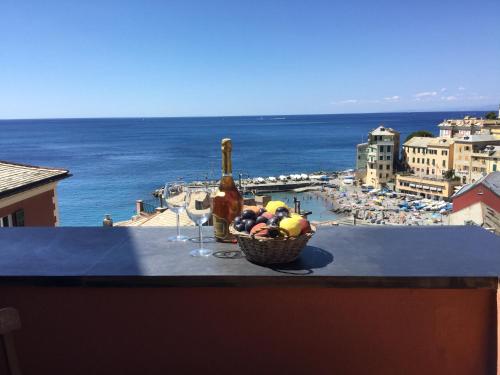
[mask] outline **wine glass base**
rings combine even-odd
[[[203,236],[203,243],[214,243],[216,242],[215,237],[207,237]],[[200,237],[193,237],[195,238],[190,238],[189,240],[194,243],[200,243]]]
[[[206,257],[212,255],[212,251],[208,249],[200,248],[201,249],[196,249],[191,251],[190,254],[191,256],[196,257]]]
[[[174,236],[168,237],[168,241],[173,242],[184,242],[190,239],[189,238],[189,237],[181,235],[177,236]]]

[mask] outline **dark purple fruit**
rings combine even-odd
[[[256,224],[263,223],[267,224],[268,220],[266,217],[262,216],[258,216],[256,220]]]
[[[244,219],[248,219],[255,220],[257,216],[255,212],[251,210],[244,210],[241,215],[241,218]]]
[[[234,225],[234,227],[237,231],[241,232],[245,230],[245,223],[241,222],[239,223]]]
[[[278,207],[275,212],[276,216],[277,215],[282,212],[285,212],[288,217],[289,213],[290,215],[289,210],[287,207]]]
[[[269,237],[274,238],[278,237],[280,233],[279,229],[276,227],[269,227],[267,231]]]
[[[258,216],[261,216],[264,212],[268,212],[267,211],[264,207],[260,207],[262,208],[259,208],[258,212]]]
[[[279,226],[279,223],[281,219],[278,217],[276,216],[268,220],[268,226]]]
[[[245,225],[245,231],[249,233],[253,227],[256,223],[255,220],[249,219],[247,219]]]
[[[282,220],[284,218],[289,217],[289,215],[288,210],[286,211],[281,211],[276,213],[276,217],[280,219],[278,220]]]
[[[237,216],[234,220],[234,224],[237,225],[235,224],[240,224],[242,220],[241,216]]]

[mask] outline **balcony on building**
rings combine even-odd
[[[3,228],[0,232],[0,307],[11,306],[19,311],[22,327],[14,336],[19,365],[25,374],[117,374],[136,373],[151,374],[184,373],[249,374],[261,373],[312,374],[481,374],[496,373],[498,360],[498,290],[500,271],[500,238],[478,227],[321,227],[295,262],[286,265],[262,266],[251,263],[238,255],[236,244],[207,243],[217,256],[195,259],[188,255],[195,243],[173,243],[166,240],[176,229],[135,227],[99,228]],[[187,235],[195,236],[195,228],[183,228]]]

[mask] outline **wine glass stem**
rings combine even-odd
[[[199,230],[200,244],[200,248],[203,248],[203,240],[202,225],[200,224],[198,224]]]
[[[180,214],[178,213],[176,214],[177,230],[177,237],[180,237]]]

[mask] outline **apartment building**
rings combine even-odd
[[[497,170],[499,158],[498,153],[498,147],[494,146],[500,146],[500,140],[493,135],[489,134],[476,134],[454,139],[454,158],[453,167],[456,176],[460,177],[462,183],[472,183],[489,173]]]
[[[462,119],[449,119],[445,120],[438,125],[440,137],[455,138],[455,137],[460,138],[476,134],[486,134],[493,135],[496,139],[500,139],[500,107],[499,110],[498,119],[488,119],[466,116]]]
[[[418,176],[429,176],[437,178],[441,178],[451,169],[453,169],[453,165],[454,147],[453,149],[454,140],[446,137],[414,137],[403,144],[403,164],[407,170]]]
[[[378,188],[394,180],[394,174],[399,161],[399,133],[393,129],[384,127],[382,124],[368,134],[368,142],[357,146],[357,166],[360,170],[365,159],[365,163],[366,173],[365,182]]]
[[[56,191],[56,186],[59,181],[70,176],[69,171],[64,169],[48,168],[0,161],[0,227],[29,226],[57,226],[59,221],[58,205]]]

